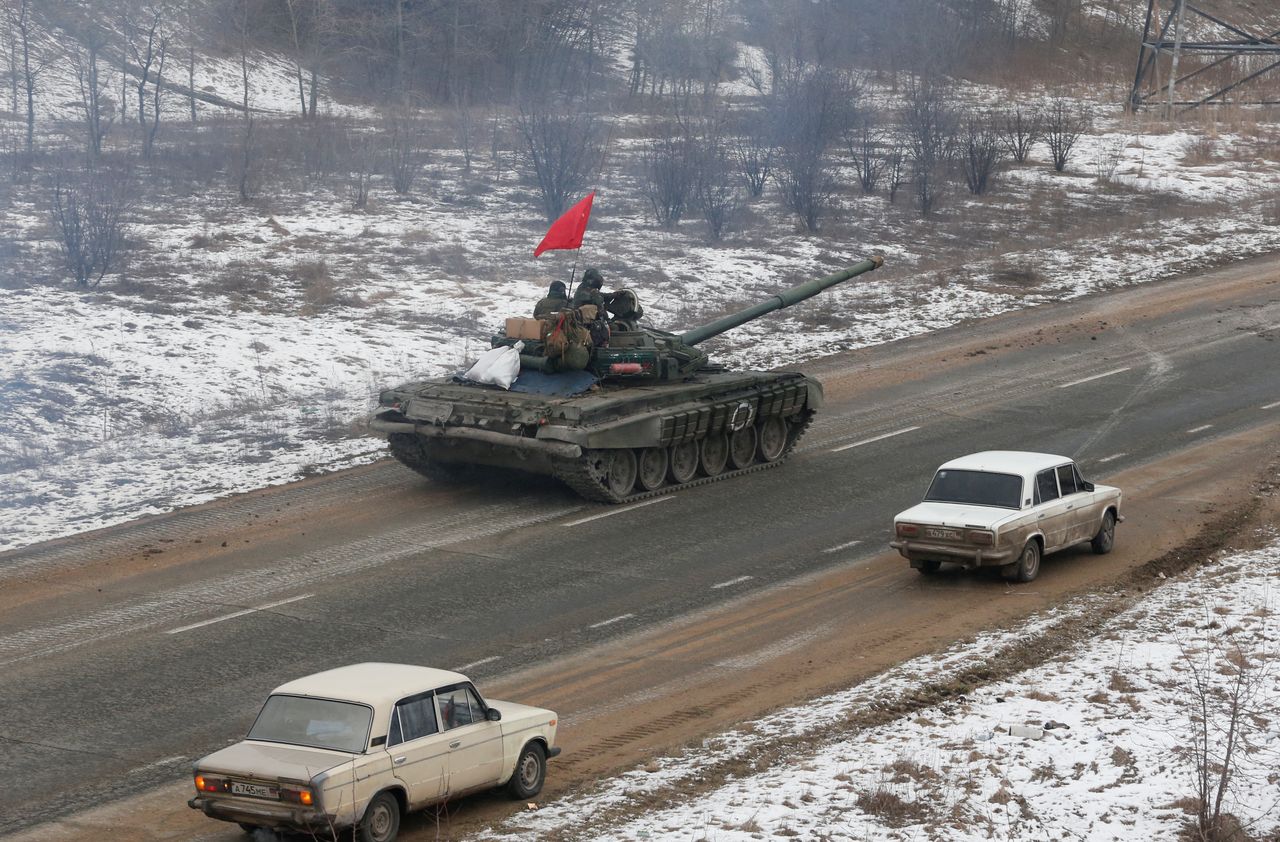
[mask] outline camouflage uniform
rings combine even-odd
[[[572,304],[575,308],[587,304],[596,305],[599,314],[605,314],[606,297],[599,291],[603,283],[603,278],[600,272],[593,268],[589,268],[584,271],[582,279],[577,288],[573,297]]]
[[[535,306],[533,316],[539,319],[559,310],[567,309],[570,305],[565,284],[560,281],[554,281],[550,286],[547,296],[540,300]]]

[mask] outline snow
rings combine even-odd
[[[791,836],[808,839],[1119,840],[1176,838],[1189,817],[1184,807],[1194,792],[1192,755],[1198,672],[1208,688],[1212,743],[1217,751],[1229,720],[1223,700],[1242,662],[1253,689],[1245,716],[1237,719],[1244,739],[1223,806],[1259,838],[1279,830],[1280,770],[1280,674],[1274,668],[1278,642],[1275,615],[1280,584],[1280,541],[1259,550],[1225,555],[1161,586],[1113,617],[1087,642],[1007,678],[874,727],[858,725],[858,714],[891,706],[968,667],[998,663],[1016,643],[1051,638],[1098,606],[1098,597],[1085,597],[1002,632],[989,633],[938,654],[916,658],[858,686],[797,705],[708,739],[677,756],[666,757],[509,819],[481,837],[486,839],[539,838],[614,840],[742,840]],[[764,757],[766,770],[736,777],[734,759]],[[1011,735],[1010,726],[1030,726],[1039,739]]]

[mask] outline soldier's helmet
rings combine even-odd
[[[582,281],[586,286],[594,288],[602,288],[604,279],[599,270],[593,267],[590,267],[584,270]]]
[[[566,293],[566,285],[561,281],[557,280],[550,283],[549,292],[553,294],[558,293],[562,295]]]

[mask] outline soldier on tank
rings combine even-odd
[[[536,304],[534,310],[534,318],[540,319],[549,315],[554,312],[566,309],[570,306],[566,285],[562,281],[556,280],[551,283],[547,295]]]
[[[573,297],[572,303],[574,307],[580,307],[587,304],[596,306],[598,314],[603,314],[608,296],[602,293],[603,277],[599,271],[593,267],[585,270]]]

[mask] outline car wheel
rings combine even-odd
[[[1030,540],[1025,546],[1018,560],[1014,565],[1011,578],[1016,581],[1024,583],[1033,581],[1037,577],[1040,566],[1041,556],[1039,544],[1034,540]]]
[[[1113,549],[1115,528],[1116,523],[1114,514],[1108,510],[1104,515],[1101,526],[1098,532],[1091,540],[1091,548],[1095,554],[1107,554]]]
[[[916,568],[921,574],[927,575],[931,575],[936,573],[940,570],[941,562],[934,560],[920,562]]]
[[[520,754],[509,784],[509,790],[513,798],[520,800],[531,798],[540,792],[544,784],[546,772],[546,758],[544,749],[540,743],[532,742],[525,745]]]
[[[357,837],[360,842],[392,842],[397,836],[401,818],[399,803],[391,792],[382,792],[373,798],[358,826]]]

